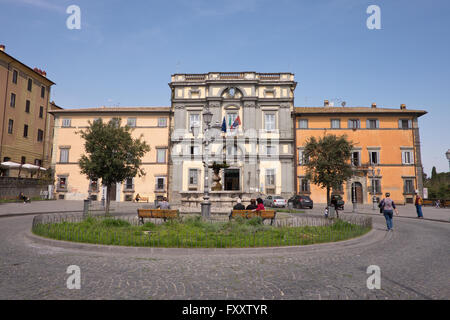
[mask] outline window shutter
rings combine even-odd
[[[398,125],[401,130],[402,127],[402,122],[401,118],[398,122]]]
[[[377,128],[381,127],[379,125],[379,120],[376,120],[376,128]]]
[[[408,128],[412,128],[412,120],[408,120]]]
[[[348,120],[348,128],[352,128],[352,124],[351,126],[352,123],[351,120]]]
[[[366,128],[370,128],[370,120],[366,120]]]

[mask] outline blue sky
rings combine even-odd
[[[375,101],[378,106],[397,108],[404,102],[408,108],[428,110],[428,114],[419,119],[425,173],[430,174],[432,166],[436,166],[438,172],[448,171],[449,166],[444,154],[450,147],[449,113],[450,95],[450,0],[417,1],[407,0],[388,1],[340,0],[303,1],[295,0],[191,0],[187,1],[59,0],[0,0],[0,43],[5,44],[7,52],[31,67],[38,67],[47,71],[48,77],[56,83],[52,92],[52,100],[64,108],[110,105],[131,106],[154,105],[170,106],[169,76],[174,73],[198,73],[217,71],[294,72],[298,83],[296,91],[296,106],[321,106],[325,99],[347,102],[347,106],[368,106]],[[367,7],[373,4],[381,7],[381,30],[370,30],[366,27]],[[81,30],[68,30],[66,7],[74,4],[81,8]]]

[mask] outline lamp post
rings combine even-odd
[[[201,213],[202,217],[206,218],[210,218],[211,208],[211,203],[209,199],[209,154],[209,138],[207,137],[207,133],[209,130],[213,115],[208,106],[207,106],[205,111],[203,113],[203,120],[205,124],[205,128],[203,134],[202,141],[205,145],[205,149],[203,153],[204,175],[204,192],[203,201],[201,204]],[[196,138],[198,137],[200,126],[198,123],[194,123],[191,128],[194,136]]]
[[[450,149],[448,149],[446,153],[447,160],[449,161],[449,172],[450,170]]]

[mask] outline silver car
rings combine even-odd
[[[271,196],[269,195],[264,201],[263,203],[265,207],[279,207],[283,208],[286,207],[287,203],[287,202],[283,197],[279,196]]]

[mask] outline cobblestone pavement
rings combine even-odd
[[[450,299],[450,261],[449,257],[450,223],[394,218],[394,232],[386,232],[384,218],[374,216],[374,231],[350,245],[346,242],[332,244],[316,245],[309,250],[305,247],[295,250],[271,253],[262,251],[249,254],[229,254],[218,252],[205,251],[201,254],[189,254],[185,252],[178,255],[107,252],[99,252],[50,246],[34,241],[28,236],[33,216],[0,218],[0,299],[252,299]],[[378,265],[381,270],[381,290],[369,290],[366,285],[367,277],[366,270],[369,265]],[[69,290],[66,286],[68,275],[66,271],[69,265],[78,265],[81,270],[81,290]],[[379,240],[373,241],[374,236]]]

